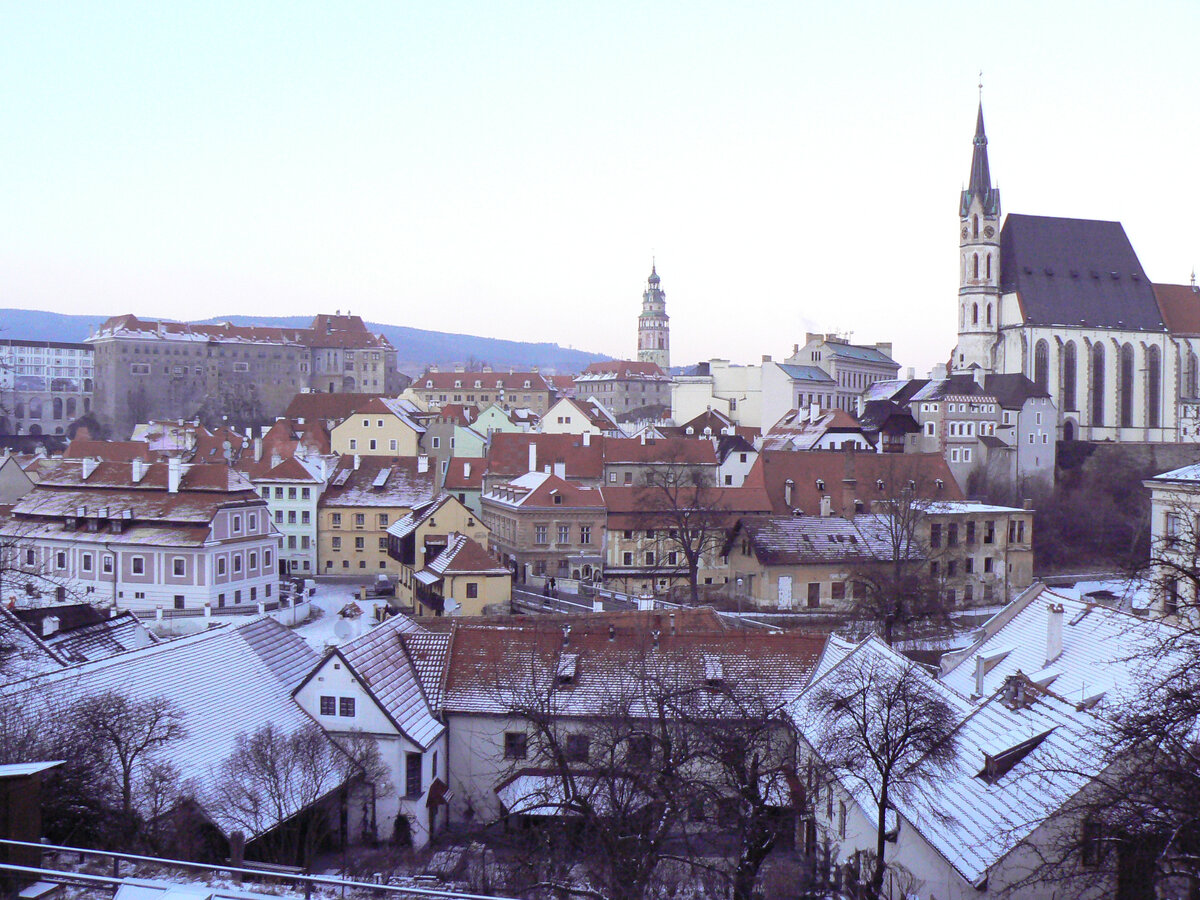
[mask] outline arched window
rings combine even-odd
[[[77,415],[77,399],[72,397],[67,399],[66,404],[66,414],[68,419],[74,419]]]
[[[992,325],[992,304],[988,302],[986,310],[986,321],[989,326]]]
[[[986,277],[990,280],[992,276],[992,255],[989,253],[986,258]]]
[[[1134,350],[1130,344],[1126,344],[1121,347],[1119,361],[1118,383],[1119,401],[1119,423],[1121,427],[1132,427],[1133,423],[1134,393]]]
[[[43,410],[42,403],[40,399],[35,398],[30,400],[29,405],[29,417],[32,419],[41,419]]]
[[[1067,341],[1064,346],[1062,352],[1060,393],[1060,401],[1064,411],[1077,411],[1077,396],[1076,392],[1077,378],[1077,366],[1076,347],[1073,341]]]
[[[973,218],[973,237],[978,239],[979,233],[979,220],[976,214]]]
[[[89,378],[84,378],[84,392],[89,393],[93,392],[93,381]]]
[[[1048,343],[1044,339],[1038,341],[1035,346],[1034,359],[1034,383],[1041,391],[1049,391],[1049,350]]]
[[[14,415],[16,419],[21,419],[25,418],[25,405],[23,401],[17,401],[14,405]]]
[[[1189,346],[1186,366],[1184,390],[1187,397],[1192,398],[1197,398],[1198,382],[1198,375],[1197,356],[1193,349]]]
[[[1161,386],[1161,365],[1159,347],[1152,346],[1147,350],[1146,365],[1147,376],[1146,385],[1146,426],[1156,429],[1160,424]]]
[[[972,321],[973,325],[978,325],[979,319],[979,308],[977,303],[975,303],[972,308],[973,310]]]
[[[973,278],[978,279],[979,277],[979,257],[977,253],[973,255]]]
[[[64,407],[62,399],[57,397],[52,399],[52,419],[57,420],[61,420],[63,416]]]
[[[1096,426],[1104,425],[1105,356],[1103,344],[1098,342],[1093,345],[1091,353],[1091,425]]]

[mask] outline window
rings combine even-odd
[[[527,756],[527,735],[523,732],[506,732],[504,736],[504,759],[525,759]]]
[[[390,439],[389,444],[389,450],[395,453],[398,449],[398,444],[397,439]]]
[[[134,556],[131,560],[131,572],[135,575],[141,575],[145,574],[145,561],[143,557],[139,556]]]
[[[847,809],[844,801],[839,801],[838,820],[838,830],[839,838],[844,840],[846,837],[846,829]]]
[[[478,599],[478,588],[479,586],[477,582],[468,582],[466,585],[466,599]]]
[[[423,754],[409,751],[406,755],[405,773],[406,793],[408,797],[419,797],[423,792],[422,774],[423,764]]]
[[[557,529],[558,533],[558,543],[565,544],[570,542],[570,526],[567,524],[559,524]]]
[[[342,515],[339,513],[332,513],[331,516],[331,525],[334,527],[340,527],[341,525]]]
[[[433,436],[431,445],[432,449],[440,449],[440,437]]]
[[[233,557],[233,569],[234,573],[239,573],[242,571],[243,559],[240,554],[235,554]]]
[[[226,574],[227,568],[227,562],[225,558],[222,557],[217,559],[217,575],[222,576]]]
[[[389,515],[385,513],[381,514],[378,514],[378,518],[379,528],[387,528],[389,524]]]
[[[355,537],[355,551],[361,551],[365,550],[365,537]]]
[[[320,697],[320,714],[326,716],[332,716],[336,714],[336,698],[332,696],[323,696]]]
[[[334,536],[331,540],[331,549],[336,552],[341,550],[342,540],[340,536]]]
[[[234,515],[232,518],[232,532],[235,534],[241,533],[242,529],[242,519],[240,515]]]
[[[365,513],[355,513],[354,516],[354,524],[356,528],[361,528],[365,527]]]
[[[175,557],[172,562],[173,570],[173,575],[180,578],[186,574],[186,562],[184,558],[180,557]]]
[[[349,449],[353,451],[358,449],[357,444],[358,444],[357,439],[349,439]]]
[[[257,567],[258,556],[257,552],[251,551],[248,555],[248,568],[252,569],[256,569]]]
[[[987,520],[984,524],[984,531],[983,544],[991,544],[995,542],[995,520]]]
[[[542,545],[548,544],[548,525],[544,524],[535,524],[534,529],[534,543]]]
[[[377,449],[377,439],[369,439],[369,445],[368,449],[373,451]]]
[[[353,717],[355,714],[355,698],[351,697],[339,697],[339,717]]]
[[[655,563],[655,555],[654,551],[646,551],[644,555],[645,559],[645,565],[649,566],[653,566]]]
[[[93,569],[93,555],[90,553],[84,553],[81,557],[81,569],[85,572],[91,572]]]
[[[580,544],[591,544],[591,525],[580,525],[580,536],[579,540]]]
[[[185,608],[185,599],[184,595],[174,595],[173,597],[174,609],[181,610]]]
[[[947,546],[956,546],[958,543],[958,526],[956,523],[948,524],[947,533]]]
[[[587,735],[578,733],[567,734],[565,753],[566,758],[570,761],[585,761],[589,758],[590,744],[590,740]]]
[[[933,548],[937,548],[941,546],[941,531],[942,527],[940,523],[933,523],[930,527],[930,546]]]
[[[966,523],[966,544],[970,545],[974,545],[976,541],[976,524],[974,521]]]
[[[303,487],[301,490],[301,499],[307,500],[311,498],[311,489],[307,487]]]
[[[623,554],[622,564],[626,566],[633,566],[633,553],[629,551],[625,551]]]
[[[985,573],[992,573],[994,569],[994,562],[993,558],[989,557],[985,557],[983,561],[983,567]]]

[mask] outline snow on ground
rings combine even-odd
[[[295,631],[301,636],[318,652],[323,652],[326,647],[339,645],[364,633],[376,623],[375,606],[386,606],[387,598],[368,597],[365,603],[359,599],[360,584],[322,581],[316,583],[316,592],[312,599],[312,612],[306,622],[296,627]],[[340,616],[341,611],[353,602],[362,610],[362,615],[352,618]]]

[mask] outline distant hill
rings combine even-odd
[[[533,343],[425,330],[368,321],[369,328],[386,336],[396,348],[399,367],[410,374],[418,374],[428,365],[448,366],[455,363],[486,363],[496,368],[537,366],[542,369],[565,373],[579,372],[590,363],[611,358],[603,355],[567,348],[551,343]],[[36,340],[81,341],[98,325],[107,319],[108,315],[70,315],[43,311],[0,308],[0,337]],[[202,320],[206,322],[230,322],[237,325],[256,324],[290,327],[305,327],[312,321],[312,316],[267,317],[228,316]]]

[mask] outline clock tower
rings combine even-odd
[[[643,297],[643,307],[638,319],[638,361],[656,363],[665,373],[670,367],[669,318],[665,310],[665,293],[660,287],[660,279],[652,262],[652,268]]]

